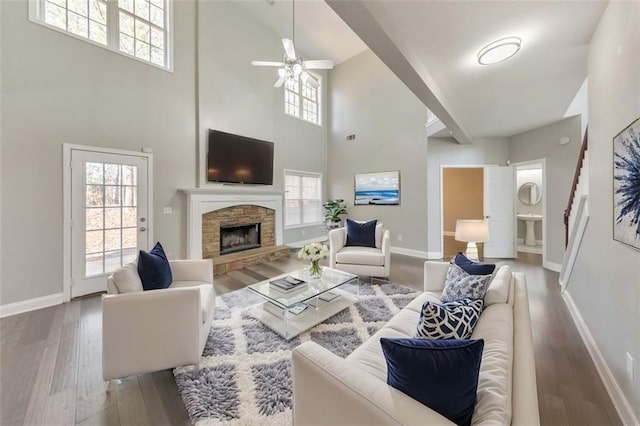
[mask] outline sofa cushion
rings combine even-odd
[[[132,262],[127,264],[113,272],[112,278],[119,294],[144,291],[142,282],[138,273],[136,263]]]
[[[511,404],[513,357],[513,308],[508,304],[493,304],[484,310],[472,335],[472,339],[485,339],[484,352],[480,372],[476,407],[473,417],[473,424],[510,424],[512,408]]]
[[[365,265],[374,266],[384,266],[385,257],[381,251],[375,248],[367,247],[359,247],[343,247],[340,251],[336,253],[336,262],[340,263]]]
[[[496,266],[495,264],[476,262],[467,258],[464,254],[458,253],[453,260],[453,262],[464,270],[471,275],[491,275],[494,271]]]
[[[172,284],[172,275],[170,265],[166,255],[159,241],[148,253],[144,251],[140,250],[138,258],[138,271],[144,290],[166,289]]]
[[[485,307],[489,306],[496,303],[509,303],[509,296],[512,278],[513,278],[511,268],[507,265],[500,268],[496,273],[488,288],[484,298]]]
[[[417,339],[390,339],[382,338],[380,342],[386,359],[388,372],[387,384],[403,392],[459,425],[470,425],[475,406],[479,372],[484,344],[483,340],[439,340]]]
[[[419,295],[404,308],[406,310],[410,310],[415,312],[419,315],[421,313],[423,304],[428,300],[434,303],[441,303],[441,293],[433,292],[424,292]],[[414,329],[411,333],[413,333]]]
[[[416,337],[430,339],[466,339],[470,337],[479,318],[483,307],[483,300],[463,299],[459,301],[449,302],[438,304],[427,301],[423,304],[417,327]]]
[[[491,275],[471,275],[454,263],[450,263],[448,268],[444,290],[441,298],[442,302],[448,302],[458,300],[465,298],[476,299],[483,299],[492,277]]]
[[[388,327],[383,327],[370,338],[361,345],[346,358],[347,361],[377,378],[384,383],[387,377],[387,367],[385,359],[380,346],[380,340],[382,337],[391,338],[411,338],[415,325],[414,321],[414,326],[409,334],[398,331]]]
[[[375,239],[376,231],[376,226],[377,220],[373,220],[362,223],[347,219],[346,222],[346,233],[347,233],[345,246],[359,246],[376,248],[376,243]]]

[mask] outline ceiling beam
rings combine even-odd
[[[404,84],[447,126],[453,138],[462,144],[472,144],[472,138],[458,123],[453,114],[451,106],[447,106],[439,88],[418,57],[402,38],[384,10],[378,1],[370,0],[324,0],[338,15]]]

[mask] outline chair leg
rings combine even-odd
[[[197,364],[195,364],[193,369],[192,372],[192,378],[197,378],[200,374],[201,368],[201,364],[199,363]]]

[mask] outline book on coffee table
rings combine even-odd
[[[288,276],[283,278],[270,281],[270,284],[274,289],[285,292],[288,292],[300,289],[306,286],[307,282],[303,280],[294,277]]]

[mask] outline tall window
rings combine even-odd
[[[33,0],[30,4],[30,17],[33,21],[93,42],[106,48],[138,59],[166,69],[171,69],[170,52],[168,48],[170,39],[169,24],[169,12],[170,0]]]
[[[285,227],[290,228],[320,224],[322,221],[322,188],[321,184],[322,180],[322,175],[318,173],[285,170]]]
[[[319,105],[320,87],[314,88],[308,81],[304,82],[297,78],[292,84],[285,84],[284,89],[285,100],[284,105],[284,110],[286,114],[296,117],[315,124],[320,125]]]

